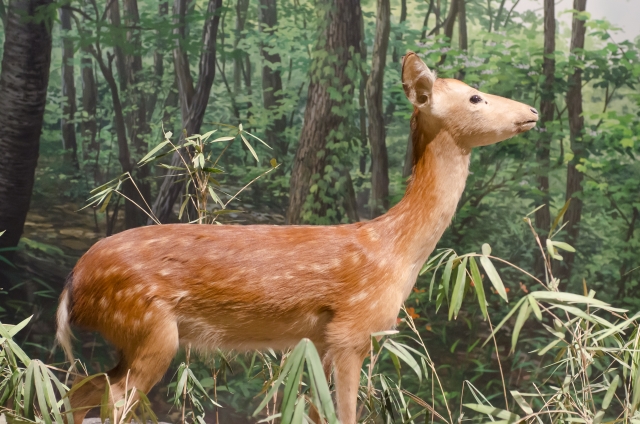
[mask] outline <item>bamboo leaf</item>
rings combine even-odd
[[[554,247],[567,251],[571,252],[575,252],[577,250],[570,245],[564,242],[554,241],[551,242]]]
[[[619,377],[617,374],[612,381],[606,393],[602,403],[602,411],[606,410],[609,406],[613,397],[618,386],[619,381]]]
[[[138,162],[139,165],[144,163],[156,153],[166,146],[166,145],[170,143],[167,139],[158,145],[154,148]]]
[[[36,396],[42,417],[46,424],[52,424],[51,417],[48,410],[47,405],[44,388],[43,377],[40,372],[40,368],[38,365],[39,361],[36,361],[36,363],[34,366],[34,380],[35,386]]]
[[[457,315],[461,307],[466,283],[466,267],[468,258],[466,256],[458,266],[456,280],[452,293],[451,301],[449,307],[449,319],[450,321],[454,315],[457,319]]]
[[[525,400],[523,396],[517,391],[513,390],[515,391],[510,391],[511,394],[518,405],[525,413],[526,415],[530,415],[533,414],[533,410]]]
[[[181,205],[178,218],[180,220],[182,217],[184,211],[191,197],[187,196],[186,195],[185,199]]]
[[[298,361],[293,364],[291,373],[289,375],[286,382],[280,411],[282,415],[282,424],[294,424],[293,417],[297,398],[298,400],[298,391],[301,377],[305,361],[305,356],[300,356]]]
[[[474,257],[469,257],[470,268],[471,274],[478,300],[479,305],[484,319],[486,320],[488,316],[487,304],[484,289],[480,272]]]
[[[497,332],[511,317],[526,300],[526,296],[525,298],[520,299],[513,309],[507,313],[507,314],[500,323],[496,326],[491,334],[485,341],[482,346],[485,346],[487,343]]]
[[[500,296],[508,303],[508,299],[504,285],[497,271],[494,266],[490,260],[487,256],[481,256],[480,261],[484,269],[492,284]]]
[[[558,338],[557,338],[542,349],[538,351],[538,355],[541,356],[548,352],[548,351],[554,347],[564,339]]]
[[[482,254],[487,257],[491,255],[491,248],[489,244],[485,243],[482,246]]]
[[[555,218],[550,228],[549,235],[548,237],[550,237],[569,207],[571,200],[572,199],[568,199],[558,214]]]
[[[311,341],[307,339],[303,339],[307,346],[306,351],[307,368],[309,372],[310,381],[313,391],[320,401],[321,405],[320,411],[322,416],[326,419],[329,424],[339,424],[333,404],[330,391],[325,377],[321,359],[315,347]]]
[[[500,418],[508,421],[506,422],[512,423],[520,419],[520,416],[505,410],[486,405],[478,404],[464,404],[464,406],[472,410],[488,415]]]
[[[511,352],[514,353],[515,349],[520,332],[524,324],[530,315],[531,311],[529,304],[529,302],[524,302],[521,307],[515,323],[512,335],[512,339]]]
[[[447,257],[448,253],[447,252],[443,252],[441,257],[436,267],[434,268],[432,277],[429,288],[429,300],[431,300],[432,296],[432,291],[434,286],[434,282],[437,274],[437,271],[440,267],[442,263]]]
[[[537,302],[533,297],[529,296],[527,296],[528,300],[529,300],[529,304],[535,316],[538,321],[542,321],[542,314],[539,306]]]
[[[416,360],[413,357],[405,348],[402,344],[398,343],[393,340],[388,340],[384,345],[385,348],[396,355],[414,370],[418,377],[420,382],[422,381],[422,374],[420,366]]]
[[[449,297],[449,290],[450,280],[454,261],[456,257],[457,256],[452,254],[446,264],[444,272],[442,278],[441,282],[443,286],[444,290],[444,293],[448,301]]]
[[[546,242],[546,248],[549,255],[551,257],[557,260],[561,261],[563,260],[562,256],[557,253],[551,240],[552,239],[547,239]]]
[[[255,151],[251,145],[248,141],[244,136],[245,135],[240,134],[243,141],[247,147],[250,151],[253,156],[256,160],[258,163],[259,161],[258,157]]]
[[[201,138],[202,143],[204,143],[210,136],[216,132],[218,131],[216,130],[212,130],[202,135]]]
[[[274,393],[278,390],[284,380],[288,375],[294,363],[302,360],[301,357],[304,356],[305,350],[305,345],[303,344],[304,338],[293,350],[285,362],[281,370],[279,378],[273,383],[271,388],[263,400],[256,409],[253,414],[254,418],[272,399]]]
[[[577,294],[562,292],[540,291],[530,292],[530,296],[534,297],[537,300],[551,300],[560,302],[579,303],[588,304],[603,307],[609,306],[608,304],[602,301]]]
[[[212,143],[228,141],[235,139],[235,136],[223,136],[225,137],[220,137],[215,139],[210,142]]]
[[[33,420],[35,419],[33,405],[35,385],[34,380],[34,360],[27,367],[24,382],[24,414],[27,419]]]
[[[268,148],[273,150],[271,146],[270,146],[265,142],[261,139],[253,134],[248,132],[249,131],[245,131],[243,132],[249,135],[259,141]]]

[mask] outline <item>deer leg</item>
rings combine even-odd
[[[111,402],[116,402],[126,396],[128,391],[134,389],[147,393],[163,376],[170,364],[178,348],[178,330],[175,322],[169,322],[164,325],[158,325],[129,351],[123,351],[121,359],[117,366],[108,372],[111,391]],[[72,394],[70,401],[73,408],[91,407],[99,405],[105,389],[106,379],[97,377],[84,385]],[[74,423],[81,423],[89,409],[84,409],[74,412]]]
[[[360,376],[362,364],[366,355],[359,350],[353,349],[346,349],[336,354],[333,361],[336,392],[336,400],[338,412],[338,418],[342,424],[356,424],[356,413],[357,397],[360,380]]]

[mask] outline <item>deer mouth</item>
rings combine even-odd
[[[536,120],[529,120],[516,123],[517,129],[518,127],[518,132],[524,132],[534,128],[537,122],[537,118]]]

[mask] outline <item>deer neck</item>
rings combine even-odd
[[[470,152],[460,147],[453,136],[445,128],[429,128],[418,114],[413,130],[414,136],[414,152],[417,158],[404,198],[385,215],[376,220],[389,236],[386,240],[394,240],[393,247],[395,253],[403,256],[403,264],[413,267],[416,275],[433,250],[451,221],[464,188],[468,172]]]

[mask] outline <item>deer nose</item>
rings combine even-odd
[[[538,111],[534,108],[530,108],[530,110],[533,114],[538,115]]]

